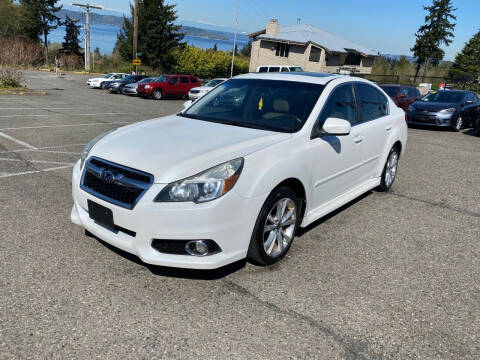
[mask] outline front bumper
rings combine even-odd
[[[196,100],[200,98],[201,97],[207,93],[190,93],[190,91],[188,95],[190,100]]]
[[[186,203],[154,203],[154,198],[166,184],[153,184],[136,205],[133,210],[122,208],[98,198],[80,189],[81,170],[79,161],[74,167],[72,181],[72,194],[74,203],[71,213],[72,222],[81,226],[102,240],[118,248],[137,256],[144,262],[149,264],[173,267],[200,269],[213,269],[218,268],[246,257],[251,236],[257,216],[267,195],[256,198],[246,199],[238,195],[234,189],[224,196],[216,200],[202,204]],[[201,257],[162,253],[152,248],[151,243],[153,239],[172,240],[190,240],[209,239],[213,240],[218,244],[222,251],[213,255]],[[112,210],[115,225],[136,233],[133,237],[122,231],[114,232],[96,223],[89,217],[87,200],[91,200]]]
[[[124,89],[123,87],[123,92],[121,93],[128,95],[137,95],[137,91],[136,88],[129,88],[125,87]]]
[[[407,116],[408,124],[417,125],[435,126],[442,127],[450,127],[454,125],[456,121],[457,114],[443,114],[436,112],[408,111]]]

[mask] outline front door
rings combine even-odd
[[[169,78],[166,85],[166,94],[171,95],[176,95],[180,93],[180,86],[178,82],[178,78],[177,76],[173,76]]]
[[[352,83],[347,83],[338,86],[333,90],[323,108],[316,126],[322,126],[327,118],[337,118],[349,121],[352,126],[351,134],[344,136],[323,135],[310,141],[308,154],[312,177],[312,201],[310,210],[316,209],[331,200],[361,184],[364,178],[361,167],[363,156],[363,136],[361,127],[357,126],[357,107]]]

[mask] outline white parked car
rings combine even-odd
[[[263,65],[265,66],[261,66],[257,67],[257,72],[263,73],[266,72],[301,72],[305,71],[299,66],[281,65]]]
[[[220,84],[227,80],[226,78],[216,78],[212,80],[211,80],[206,84],[204,86],[192,88],[189,92],[189,99],[191,100],[195,100],[199,98],[207,93],[215,87]]]
[[[406,148],[407,130],[404,113],[379,87],[366,80],[329,74],[264,73],[240,75],[221,84],[178,114],[133,124],[99,136],[88,144],[73,171],[73,204],[71,220],[107,243],[138,256],[145,263],[174,267],[212,269],[246,258],[257,264],[270,265],[284,257],[291,245],[298,227],[308,225],[373,188],[389,191],[397,174],[398,162]]]
[[[124,79],[130,75],[123,73],[110,73],[108,74],[107,74],[102,77],[92,78],[88,80],[87,80],[86,84],[90,86],[92,88],[99,88],[103,89],[107,81],[121,80]]]

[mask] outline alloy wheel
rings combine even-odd
[[[461,116],[460,115],[457,119],[455,126],[455,130],[458,131],[460,131],[462,128],[463,124],[463,120]]]
[[[154,91],[153,95],[156,100],[160,100],[162,97],[162,93],[158,90],[154,90]]]
[[[270,210],[264,225],[264,231],[263,246],[266,254],[270,257],[278,257],[284,253],[293,239],[297,220],[297,208],[295,202],[289,198],[282,198]]]
[[[385,177],[384,181],[387,188],[390,188],[393,183],[394,182],[397,171],[398,165],[398,154],[397,150],[393,150],[390,154],[386,165],[385,173]]]

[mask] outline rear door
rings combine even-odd
[[[185,76],[180,76],[180,95],[187,95],[190,89],[190,85],[191,85],[189,77]]]
[[[357,82],[355,85],[357,100],[359,104],[359,119],[360,123],[358,126],[362,128],[362,132],[364,139],[363,152],[364,150],[364,157],[363,166],[364,170],[363,174],[370,179],[381,176],[378,172],[380,161],[383,161],[383,156],[386,150],[387,144],[393,130],[393,120],[389,113],[388,99],[380,91],[370,84]]]

